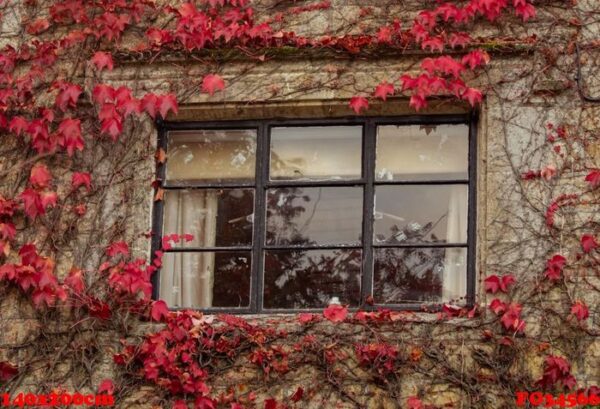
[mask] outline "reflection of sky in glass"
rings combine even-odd
[[[167,159],[167,180],[171,182],[202,180],[216,181],[233,180],[253,180],[255,171],[256,145],[256,132],[252,130],[201,130],[197,131],[174,131],[169,133]]]
[[[376,179],[382,181],[405,180],[435,180],[464,179],[468,178],[468,125],[441,125],[433,126],[411,125],[407,126],[387,125],[378,127],[377,134],[377,140]]]
[[[270,174],[271,180],[332,180],[357,179],[361,177],[362,143],[362,126],[329,126],[327,127],[303,127],[273,128],[271,132]]]

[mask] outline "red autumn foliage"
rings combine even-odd
[[[513,275],[506,275],[499,277],[495,275],[491,275],[484,280],[485,290],[490,293],[494,294],[499,291],[506,293],[508,293],[509,287],[513,284],[517,282]]]
[[[114,391],[114,384],[112,380],[108,379],[104,379],[99,385],[98,388],[97,393],[100,394],[104,393],[113,395]]]
[[[579,321],[583,321],[589,318],[589,309],[586,304],[582,301],[578,300],[572,306],[570,311]]]
[[[99,72],[105,68],[109,70],[113,70],[114,64],[113,59],[111,54],[107,52],[98,51],[93,56],[90,61],[96,68]]]
[[[561,387],[570,390],[576,386],[576,379],[571,373],[571,366],[569,362],[562,357],[550,355],[546,357],[544,365],[544,370],[542,378],[537,382],[540,387],[550,390],[556,387]]]
[[[357,96],[353,97],[352,97],[349,103],[350,108],[357,114],[359,114],[364,110],[368,109],[369,107],[369,103],[367,99],[363,97]]]
[[[330,304],[323,312],[323,316],[330,321],[336,323],[343,322],[346,318],[348,314],[348,310],[347,307],[336,304]]]
[[[203,78],[202,85],[202,91],[207,93],[212,96],[217,91],[221,91],[225,89],[225,83],[223,79],[219,75],[215,74],[209,74]]]
[[[593,251],[594,249],[598,248],[598,243],[593,235],[589,234],[586,234],[581,236],[581,245],[584,252],[585,253],[589,253]]]
[[[566,264],[566,258],[559,254],[555,254],[552,258],[548,260],[546,265],[546,269],[544,273],[545,277],[552,281],[560,280],[561,274],[563,269]]]
[[[360,344],[355,346],[355,351],[359,364],[366,367],[370,367],[380,375],[385,376],[393,372],[395,368],[396,361],[399,357],[399,351],[398,347],[384,343],[373,343],[362,345]]]
[[[585,181],[589,183],[592,188],[597,188],[600,184],[600,170],[594,170],[587,174],[586,178],[585,176]]]

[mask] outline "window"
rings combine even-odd
[[[274,120],[215,123],[160,123],[159,140],[169,159],[157,169],[165,194],[154,210],[154,248],[159,249],[162,234],[191,234],[194,240],[178,242],[164,254],[162,270],[154,276],[154,295],[176,308],[188,307],[216,311],[253,313],[321,309],[333,301],[361,308],[385,307],[415,309],[451,301],[472,303],[474,295],[475,129],[471,115],[336,119],[332,120]]]

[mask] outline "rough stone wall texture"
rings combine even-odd
[[[497,50],[489,43],[493,61],[477,81],[488,91],[480,112],[478,127],[477,256],[478,302],[487,303],[481,283],[487,274],[512,273],[523,283],[536,281],[551,250],[544,236],[544,209],[557,192],[568,192],[582,182],[584,174],[570,175],[554,187],[530,187],[521,182],[521,172],[546,166],[554,157],[543,147],[546,139],[545,126],[548,122],[578,124],[598,137],[599,105],[582,102],[574,84],[576,72],[575,55],[564,52],[571,38],[579,35],[579,41],[590,41],[600,36],[600,22],[581,27],[566,24],[556,26],[554,16],[565,11],[557,1],[542,9],[536,21],[526,27],[516,20],[478,28],[475,33],[486,37],[519,38],[536,35],[564,48],[553,50],[522,47],[514,50]],[[187,90],[178,115],[170,120],[221,120],[245,118],[350,116],[347,100],[360,92],[368,92],[383,80],[395,81],[401,74],[415,71],[422,56],[418,53],[348,56],[313,52],[274,55],[261,63],[242,59],[221,64],[217,69],[228,85],[225,91],[212,97],[197,92],[198,79],[216,68],[202,60],[164,60],[150,66],[141,61],[125,61],[103,77],[113,85],[126,84],[140,90]],[[57,254],[57,272],[65,274],[73,264],[94,269],[105,246],[118,236],[134,242],[134,253],[147,258],[150,245],[144,233],[151,229],[153,191],[150,184],[153,179],[156,131],[150,120],[135,129],[132,137],[108,148],[99,142],[87,155],[88,169],[97,183],[110,184],[111,188],[91,205],[102,211],[79,224],[71,237],[66,237]],[[365,386],[360,379],[370,376],[356,365],[345,368],[353,374],[348,386],[369,409],[402,407],[407,397],[426,389],[429,402],[451,402],[457,408],[482,407],[511,407],[494,397],[494,385],[488,385],[488,402],[473,402],[465,389],[456,386],[465,380],[457,379],[454,385],[441,377],[437,383],[429,375],[438,371],[460,377],[465,367],[478,366],[477,375],[495,374],[495,370],[480,363],[488,350],[501,347],[481,343],[476,321],[456,320],[444,323],[406,324],[390,330],[388,338],[401,345],[434,339],[433,352],[442,348],[452,358],[445,368],[421,366],[423,373],[409,372],[392,395],[385,393],[387,385]],[[379,7],[379,2],[335,0],[330,11],[304,14],[294,27],[298,33],[331,35],[351,26],[366,30],[384,16],[398,15],[406,22],[419,7],[403,2]],[[41,328],[29,304],[12,293],[5,293],[0,301],[0,346],[0,359],[14,359],[5,348],[38,337],[40,331],[51,332],[62,328]],[[332,389],[313,384],[313,367],[298,368],[268,388],[266,396],[283,397],[293,393],[285,383],[290,380],[312,392],[305,407],[350,408],[357,406]],[[582,387],[600,381],[600,340],[595,336],[576,333],[568,345],[582,359],[574,361],[574,374]],[[250,389],[264,380],[248,363],[240,363],[219,375],[215,388],[231,379]],[[101,360],[79,370],[91,379],[109,378],[114,371],[110,354],[118,349],[119,342],[106,333],[107,342],[113,346]],[[544,355],[534,349],[527,360],[517,362],[508,370],[525,378],[539,379]],[[161,402],[152,387],[142,387],[116,405],[120,407],[154,407]],[[587,92],[597,93],[600,88],[598,65],[599,55],[587,51],[582,60]],[[410,114],[405,99],[394,97],[390,103],[372,106],[366,115]],[[600,329],[597,293],[582,291],[571,297],[585,300],[591,308],[590,329]],[[27,391],[40,384],[53,365],[57,372],[67,362],[40,365],[39,373],[30,374],[20,388]],[[529,336],[542,329],[543,325],[552,325],[553,317],[540,312],[527,315]],[[469,109],[462,104],[443,100],[433,103],[426,113],[455,113]],[[565,221],[591,218],[599,222],[600,209],[590,206],[562,216]],[[600,168],[599,139],[586,147],[589,160]],[[579,1],[573,14],[599,10],[596,0]],[[361,7],[374,6],[375,13],[356,27]],[[369,339],[369,332],[348,330],[353,343]],[[85,390],[89,388],[63,379],[65,389]],[[574,278],[600,284],[597,275]],[[319,324],[318,332],[333,330],[325,324]],[[548,68],[548,58],[554,58],[557,64]],[[287,326],[298,331],[297,324],[290,322]],[[13,181],[0,181],[3,189]],[[3,33],[15,29],[4,25]],[[429,314],[422,314],[421,319],[427,321]],[[544,302],[553,303],[551,296]]]

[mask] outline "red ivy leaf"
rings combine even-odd
[[[151,310],[151,318],[155,321],[159,321],[157,322],[163,321],[163,319],[168,317],[169,314],[169,310],[167,305],[163,300],[160,300],[153,302]]]
[[[461,47],[465,48],[464,47],[469,44],[472,40],[470,36],[466,33],[452,33],[450,36],[449,40],[449,44],[450,44],[452,48]]]
[[[142,98],[141,103],[141,109],[147,112],[149,116],[153,119],[156,117],[157,110],[158,104],[158,97],[154,94],[147,94]]]
[[[582,301],[577,300],[572,306],[571,309],[571,314],[572,314],[580,321],[586,320],[589,316],[589,310],[586,304]]]
[[[468,101],[471,106],[474,107],[482,102],[482,100],[483,96],[481,91],[477,89],[473,88],[467,88],[462,95],[462,99]]]
[[[29,181],[34,188],[41,189],[48,187],[50,182],[52,178],[50,173],[48,169],[44,164],[39,163],[34,166],[31,170]]]
[[[484,282],[485,290],[486,292],[494,294],[499,291],[507,293],[510,285],[514,284],[516,281],[513,275],[505,275],[501,277],[495,276],[497,275],[492,275],[485,279]]]
[[[9,221],[5,222],[0,223],[0,238],[3,240],[13,240],[16,234],[16,229],[13,223]]]
[[[99,394],[103,393],[107,393],[111,395],[113,394],[114,390],[114,384],[112,380],[108,379],[104,379],[100,384],[97,391]]]
[[[55,101],[55,105],[64,113],[68,108],[74,108],[76,105],[80,95],[83,91],[81,86],[64,82],[61,82],[59,86],[59,92],[56,97]]]
[[[82,139],[80,120],[68,118],[63,120],[60,124],[58,128],[58,132],[60,136],[60,145],[66,149],[69,156],[72,156],[75,150],[82,151],[84,147],[83,138]]]
[[[422,49],[425,50],[429,48],[431,52],[435,51],[442,52],[444,48],[444,44],[442,38],[438,36],[436,37],[429,37],[424,40],[421,45]]]
[[[506,304],[500,300],[499,299],[495,299],[490,302],[489,308],[497,315],[498,315],[506,310]]]
[[[7,381],[17,375],[18,371],[17,367],[7,362],[0,362],[0,381],[4,381],[3,382]]]
[[[354,96],[356,97],[352,97],[349,103],[350,108],[357,114],[360,114],[362,110],[365,110],[369,108],[369,104],[368,100],[364,97]]]
[[[315,314],[309,313],[300,313],[298,316],[298,321],[302,324],[306,324],[311,322],[316,321],[317,317],[319,317]]]
[[[331,304],[324,310],[323,314],[325,318],[332,322],[340,322],[344,321],[347,316],[348,312],[348,308],[337,304]]]
[[[92,92],[92,96],[94,101],[99,104],[103,104],[108,101],[112,102],[115,98],[115,90],[111,86],[104,84],[99,84],[94,87]]]
[[[593,170],[586,176],[585,181],[589,183],[590,184],[592,188],[597,188],[600,184],[600,170]]]
[[[463,57],[461,62],[472,70],[480,66],[488,64],[490,60],[490,56],[485,51],[481,50],[474,50]]]
[[[374,92],[374,96],[386,101],[388,95],[393,95],[395,91],[393,85],[386,82],[383,82],[377,86]]]
[[[211,399],[207,397],[203,396],[198,396],[200,397],[197,397],[194,403],[194,408],[197,409],[215,409],[216,407],[216,402]]]
[[[595,237],[594,236],[589,234],[586,234],[581,237],[581,245],[583,249],[584,253],[588,253],[597,248],[598,244]]]
[[[171,111],[176,115],[178,111],[178,106],[175,94],[168,94],[164,95],[158,97],[157,104],[157,111],[164,120],[167,116],[168,112]]]
[[[221,76],[214,74],[209,74],[204,77],[202,83],[202,91],[208,93],[212,96],[218,90],[224,90],[225,86],[225,83]]]
[[[501,321],[504,327],[508,330],[519,332],[523,331],[525,327],[525,323],[520,317],[521,312],[522,308],[520,304],[514,303],[508,305],[505,312],[501,318]]]
[[[48,29],[50,25],[49,20],[45,18],[41,18],[34,21],[27,26],[27,33],[34,35],[40,34]]]
[[[387,26],[383,26],[382,28],[381,26],[377,34],[377,40],[379,43],[383,43],[388,44],[392,42],[392,30],[388,27]]]
[[[116,242],[111,244],[106,250],[106,254],[111,257],[114,257],[119,254],[126,256],[129,254],[129,248],[128,244],[122,241],[118,242]]]
[[[408,409],[425,409],[425,407],[421,400],[417,397],[416,396],[412,396],[407,399],[407,405]]]
[[[92,190],[91,189],[91,177],[89,173],[83,172],[74,172],[72,176],[72,180],[71,182],[73,189],[76,189],[81,186],[85,186],[88,191]]]
[[[416,94],[411,96],[409,105],[415,109],[416,111],[420,111],[422,109],[427,107],[427,103],[426,98],[422,95],[420,94]]]
[[[98,51],[94,55],[90,61],[94,64],[98,71],[100,71],[106,68],[110,71],[113,69],[114,65],[113,59],[111,54],[107,52]]]
[[[290,397],[293,402],[297,402],[302,399],[304,392],[303,388],[302,387],[298,387],[294,394]]]
[[[172,409],[188,409],[188,406],[186,402],[182,400],[179,400],[175,401],[172,407]]]
[[[266,399],[264,403],[264,409],[277,409],[277,403],[275,399],[271,398],[267,399]]]
[[[24,118],[20,116],[14,116],[9,123],[9,131],[10,131],[14,133],[18,136],[22,134],[29,126],[29,122]]]
[[[67,286],[72,289],[75,294],[80,294],[84,291],[85,287],[83,278],[83,274],[82,269],[72,268],[68,276],[64,281]]]
[[[528,3],[523,3],[525,4],[520,4],[515,7],[516,13],[516,15],[521,17],[523,20],[525,22],[530,19],[536,16],[536,10],[533,5]]]

